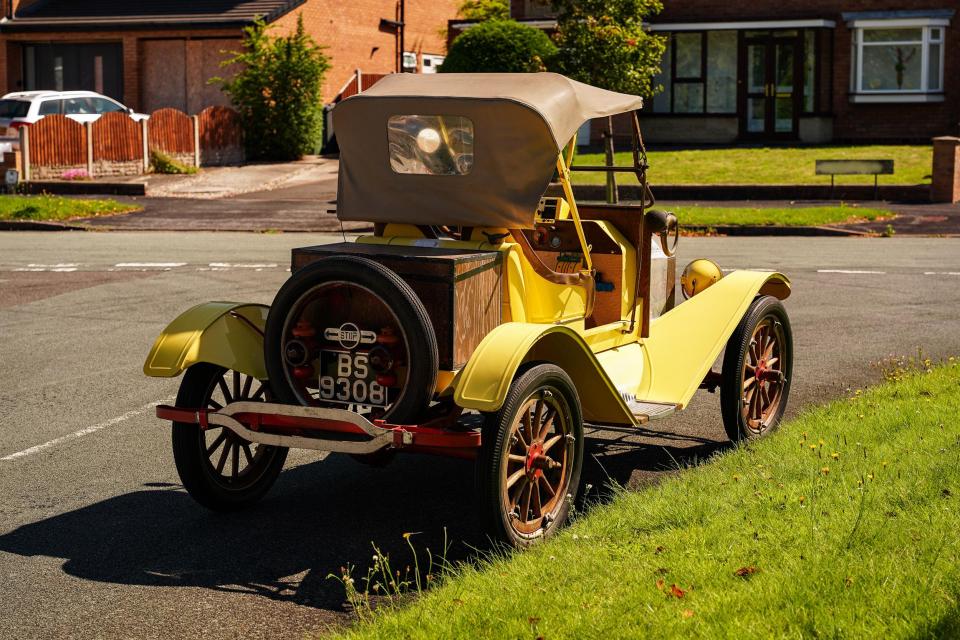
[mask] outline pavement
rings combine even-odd
[[[411,531],[417,549],[439,551],[447,540],[450,560],[469,560],[488,547],[471,506],[472,469],[469,462],[407,455],[380,469],[364,466],[347,457],[294,451],[277,485],[257,507],[239,514],[217,515],[199,508],[180,487],[170,452],[170,427],[153,417],[153,403],[171,400],[180,380],[144,378],[141,362],[159,330],[179,312],[200,301],[226,299],[269,303],[284,280],[291,247],[340,240],[340,234],[128,233],[22,233],[0,235],[0,516],[0,638],[299,638],[350,623],[341,585],[327,577],[349,564],[367,567],[374,542],[401,567],[411,560],[402,535]],[[880,379],[879,359],[922,351],[934,359],[960,353],[960,238],[685,238],[680,243],[679,262],[710,255],[726,268],[767,268],[785,271],[794,281],[794,294],[785,302],[795,331],[796,363],[788,417]],[[727,447],[716,396],[700,391],[687,411],[632,434],[590,430],[585,475],[593,499],[609,477],[638,491]]]
[[[246,165],[237,167],[209,167],[195,175],[183,176],[155,175],[134,177],[129,180],[148,180],[146,197],[115,196],[114,199],[143,207],[142,211],[122,215],[78,219],[70,223],[94,230],[153,231],[202,231],[321,232],[369,229],[370,223],[339,223],[334,213],[336,201],[338,160],[319,157],[309,157],[300,162]]]

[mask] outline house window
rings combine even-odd
[[[691,31],[669,34],[660,73],[654,78],[654,85],[662,85],[662,91],[653,97],[653,113],[704,114],[723,114],[736,113],[737,35],[735,31],[722,30],[702,32]]]
[[[858,27],[854,29],[853,49],[852,90],[854,94],[917,94],[942,92],[943,83],[944,26],[929,26],[899,25],[889,20],[890,24]]]

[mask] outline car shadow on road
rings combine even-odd
[[[399,457],[386,468],[371,468],[339,455],[286,470],[271,493],[259,505],[240,513],[218,514],[201,509],[179,486],[152,482],[143,488],[18,528],[0,537],[0,551],[21,555],[64,558],[63,571],[86,580],[129,585],[197,587],[220,591],[246,593],[332,611],[344,610],[344,590],[338,581],[327,577],[349,564],[359,567],[353,575],[364,575],[373,555],[372,543],[390,556],[393,566],[402,570],[413,558],[403,534],[409,533],[423,567],[429,549],[435,556],[447,546],[448,562],[474,562],[492,548],[474,508],[472,462],[412,455]],[[627,487],[638,472],[653,477],[706,457],[722,446],[711,442],[686,446],[652,446],[615,437],[606,441],[588,440],[583,482],[599,488],[611,480]]]

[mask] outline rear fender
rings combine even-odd
[[[267,375],[263,357],[263,333],[269,308],[265,305],[223,302],[208,302],[191,308],[172,321],[157,338],[147,357],[143,368],[145,375],[153,377],[176,377],[191,365],[201,362],[210,363],[243,373],[260,380],[265,380]]]
[[[645,400],[675,404],[683,408],[687,405],[757,295],[772,295],[782,300],[790,295],[790,281],[785,275],[771,272],[736,271],[728,274],[707,289],[679,305],[651,323],[650,336],[643,342],[647,360],[645,369],[648,373],[637,394]]]
[[[497,411],[503,405],[511,383],[522,363],[534,361],[554,363],[564,369],[574,382],[586,420],[605,423],[636,424],[622,397],[584,340],[570,328],[560,325],[509,322],[499,326],[487,335],[477,348],[455,382],[454,401],[461,407],[487,412]]]

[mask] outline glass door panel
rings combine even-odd
[[[742,135],[755,138],[788,138],[796,135],[799,92],[797,78],[802,69],[798,70],[799,37],[796,32],[770,32],[759,37],[744,38],[743,48],[744,64],[741,68],[746,81],[743,85],[741,108]]]

